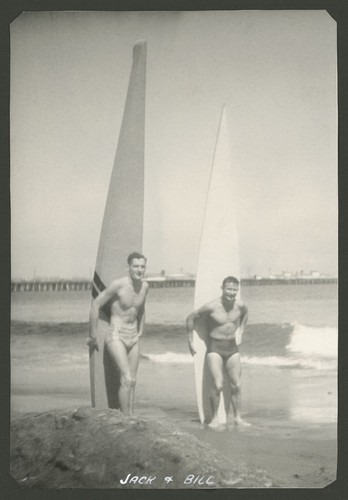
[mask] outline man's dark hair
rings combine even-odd
[[[228,283],[233,283],[239,285],[240,282],[239,281],[236,277],[232,276],[225,277],[222,283],[222,288]]]
[[[128,256],[127,261],[128,265],[132,265],[131,264],[134,258],[135,259],[144,259],[146,263],[147,260],[146,257],[142,254],[138,252],[133,252]]]

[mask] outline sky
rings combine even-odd
[[[11,95],[10,99],[11,171],[11,279],[31,279],[35,277],[91,277],[94,269],[105,202],[122,118],[132,61],[133,44],[139,40],[147,40],[147,83],[146,92],[144,252],[148,258],[148,273],[195,272],[209,179],[222,105],[226,104],[236,190],[231,195],[231,203],[237,208],[242,276],[314,270],[337,277],[337,73],[336,22],[324,11],[281,11],[140,12],[39,12],[22,14],[11,24]]]

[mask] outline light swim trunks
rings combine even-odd
[[[138,331],[136,327],[132,325],[129,329],[123,325],[120,327],[116,325],[110,325],[108,332],[105,339],[105,343],[106,345],[116,340],[120,341],[129,349],[137,343],[138,339]]]

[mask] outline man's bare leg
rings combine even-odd
[[[124,344],[119,340],[115,340],[106,345],[113,361],[117,366],[120,372],[120,386],[118,395],[120,404],[120,408],[122,412],[126,415],[130,415],[130,396],[132,384],[132,377],[129,364],[127,350]]]
[[[240,382],[241,376],[241,366],[240,357],[239,353],[235,353],[227,360],[226,365],[226,369],[228,376],[231,389],[231,398],[234,415],[234,421],[235,425],[246,426],[252,425],[241,418],[241,386]]]
[[[207,363],[211,374],[213,379],[214,386],[211,393],[210,399],[212,408],[213,416],[209,426],[214,428],[218,426],[218,411],[220,400],[220,396],[223,386],[223,362],[222,357],[218,354],[213,352],[207,354]]]
[[[130,372],[132,380],[131,388],[130,393],[130,415],[133,415],[134,410],[135,388],[136,378],[139,362],[139,348],[138,341],[130,350],[128,354],[128,360]]]

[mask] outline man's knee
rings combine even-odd
[[[231,381],[230,383],[231,389],[233,394],[237,394],[240,393],[241,389],[241,386],[240,381]]]
[[[134,387],[136,383],[136,379],[129,374],[127,374],[121,376],[121,385],[125,387],[130,388]]]
[[[215,380],[214,383],[214,389],[216,393],[220,394],[223,389],[223,380]]]

